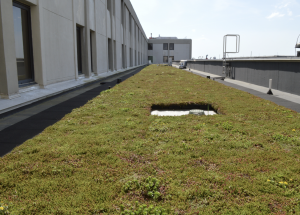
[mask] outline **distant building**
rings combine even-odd
[[[151,60],[152,63],[157,64],[167,64],[168,62],[168,58],[171,58],[176,61],[181,60],[186,60],[191,59],[192,55],[192,40],[190,39],[179,39],[176,37],[160,37],[154,38],[150,37],[148,40],[148,60]]]

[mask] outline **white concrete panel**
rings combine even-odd
[[[112,21],[112,26],[111,24],[112,32],[112,37],[114,41],[116,38],[116,27],[115,18],[113,17],[111,21]]]
[[[75,78],[74,57],[74,53],[75,51],[73,43],[73,22],[63,17],[53,13],[45,9],[43,13],[44,19],[44,29],[43,27],[45,37],[44,42],[45,50],[48,50],[44,53],[46,61],[45,65],[47,84],[73,79]]]
[[[136,59],[142,62],[142,58],[147,60],[147,41],[143,41],[142,38],[145,34],[134,10],[129,0],[124,0],[126,19],[126,23],[122,28],[121,23],[121,0],[113,0],[115,3],[115,19],[111,19],[109,12],[107,12],[107,0],[17,0],[31,6],[31,10],[33,29],[33,42],[35,73],[35,80],[42,86],[66,80],[74,79],[77,75],[76,68],[76,37],[75,24],[86,27],[83,32],[82,43],[82,48],[85,65],[89,64],[89,28],[96,31],[96,38],[95,45],[97,46],[95,55],[97,63],[96,72],[101,73],[108,71],[107,42],[107,37],[111,38],[116,41],[116,50],[117,68],[120,69],[122,65],[122,43],[126,44],[126,57],[127,65],[130,66],[130,56],[129,47],[132,51],[132,65],[137,65]],[[16,69],[9,69],[6,79],[14,75],[13,81],[5,81],[5,84],[0,81],[0,85],[6,84],[6,91],[12,86],[14,86],[14,92],[18,87]],[[13,47],[7,38],[14,38],[13,32],[5,33],[6,38],[1,39],[7,43],[1,45],[7,47]],[[12,9],[12,0],[0,0],[2,9],[1,13],[4,18],[3,6],[5,1],[10,6],[5,10],[9,13]],[[12,18],[8,19],[5,18],[2,24],[11,25]],[[12,61],[16,57],[10,57],[8,61]],[[84,71],[88,71],[87,66],[84,66]],[[3,90],[0,86],[1,93],[5,93]],[[131,25],[129,28],[129,16]],[[16,54],[7,52],[6,54]],[[131,28],[131,33],[128,32]]]
[[[117,56],[117,67],[118,71],[120,69],[122,69],[122,44],[120,42],[116,41],[116,49],[117,53],[116,58]]]
[[[136,48],[135,43],[135,22],[133,18],[131,18],[132,22],[132,26],[131,41],[131,45],[133,50],[137,49]],[[136,58],[134,57],[133,57],[134,59]]]
[[[108,62],[107,45],[107,38],[104,36],[100,34],[97,34],[97,38],[98,42],[97,44],[97,48],[98,56],[97,54],[98,60],[97,58],[98,64],[98,73],[104,73],[108,71]]]
[[[15,45],[14,30],[14,22],[12,2],[3,0],[5,1],[0,1],[0,98],[9,99],[15,98],[19,96],[18,93],[19,88],[18,83],[18,75],[17,70]]]
[[[116,15],[116,19],[120,20],[121,18],[121,0],[115,0],[115,7]]]
[[[97,25],[96,29],[97,33],[99,33],[105,36],[106,36],[106,23],[107,25],[106,16],[106,10],[107,12],[106,5],[100,0],[95,0],[96,13]]]
[[[130,29],[129,20],[129,12],[127,8],[125,7],[126,8],[125,12],[126,16],[126,44],[128,47],[129,49],[131,44],[130,41],[130,36],[129,27]]]
[[[66,18],[70,20],[74,19],[73,18],[72,12],[73,14],[72,5],[72,0],[45,0],[43,2],[43,8],[48,10],[56,14]]]
[[[115,34],[116,41],[117,41],[121,42],[122,40],[122,32],[123,32],[121,27],[121,23],[120,20],[117,19],[115,23],[116,25],[116,29],[115,27],[116,31],[116,36]]]
[[[121,44],[124,44],[124,38],[123,31],[124,33],[123,25],[121,25],[121,31],[120,35],[121,39]]]
[[[112,38],[111,29],[111,22],[110,13],[107,9],[107,36],[108,38]]]
[[[175,50],[174,60],[185,60],[190,59],[190,44],[174,44],[174,50],[175,48],[174,52]]]
[[[126,42],[128,46],[128,48],[131,48],[131,35],[129,31],[127,31],[127,42]]]
[[[163,44],[153,44],[153,60],[154,64],[159,64],[163,63],[163,51],[162,53],[163,48]]]
[[[85,8],[84,1],[82,0],[72,0],[74,1],[75,11],[75,19],[76,23],[81,24],[79,25],[85,26]]]
[[[95,31],[95,0],[89,0],[89,13],[90,29],[91,29]]]

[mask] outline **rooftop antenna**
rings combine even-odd
[[[228,62],[227,64],[226,58],[229,53],[239,53],[240,51],[240,35],[236,34],[228,34],[223,37],[223,74],[226,74],[226,77],[230,77],[231,73],[231,68],[229,64]],[[236,47],[235,51],[231,52],[227,51],[227,38],[229,37],[235,37],[236,39]]]

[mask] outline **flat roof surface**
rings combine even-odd
[[[233,58],[235,57],[230,57],[226,58],[226,61],[285,61],[300,62],[300,57],[292,56],[267,56],[265,57],[239,57]],[[191,62],[194,61],[223,61],[223,59],[196,59],[194,60],[190,59],[192,60],[187,60]]]

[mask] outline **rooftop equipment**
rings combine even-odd
[[[226,77],[230,77],[231,75],[231,68],[229,64],[226,60],[227,58],[227,54],[232,53],[239,53],[240,51],[240,35],[236,34],[228,34],[223,37],[223,74],[226,74]],[[235,51],[230,51],[232,52],[227,51],[227,38],[230,37],[235,37],[236,39],[236,46]]]
[[[300,43],[298,43],[298,42],[300,35],[299,35],[296,42],[295,49],[295,55],[298,57],[300,57],[300,51],[297,51],[297,48],[300,48]]]

